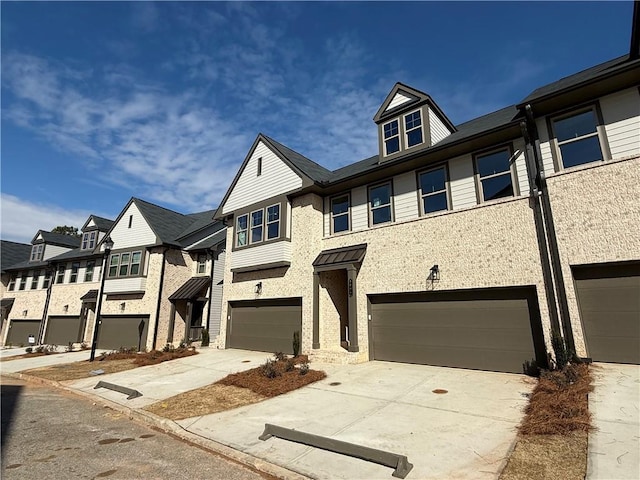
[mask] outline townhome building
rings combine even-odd
[[[7,295],[7,289],[12,275],[4,270],[18,263],[26,262],[29,258],[31,253],[32,245],[16,242],[0,240],[0,273],[1,277],[0,286],[0,331],[2,330],[12,308],[14,302],[13,298]]]
[[[216,217],[228,225],[220,335],[214,340],[219,347],[292,352],[293,335],[300,331],[302,352],[320,360],[347,363],[381,360],[519,373],[534,365],[546,367],[553,334],[559,336],[578,356],[600,361],[640,363],[640,97],[640,57],[635,40],[630,53],[535,90],[519,103],[455,126],[429,94],[399,82],[393,87],[372,119],[378,134],[378,154],[332,172],[267,136],[259,134],[217,210]]]

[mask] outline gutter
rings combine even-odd
[[[159,323],[160,311],[164,281],[166,258],[166,253],[169,247],[165,247],[162,252],[162,264],[161,269],[159,289],[157,302],[156,309],[156,315],[154,329],[152,349],[155,349],[157,339]]]
[[[570,355],[575,355],[575,345],[569,312],[565,285],[562,273],[560,257],[551,204],[542,164],[542,158],[540,150],[540,141],[531,106],[527,104],[525,109],[527,132],[535,163],[536,173],[535,177],[537,184],[546,233],[555,287],[558,297],[560,318],[564,340]]]

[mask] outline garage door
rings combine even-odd
[[[640,364],[640,262],[623,264],[573,267],[573,272],[579,309],[586,340],[588,356],[595,361],[621,363]]]
[[[41,320],[29,319],[13,319],[10,321],[9,330],[7,337],[6,344],[17,345],[28,345],[28,339],[29,335],[33,335],[37,339],[39,332]]]
[[[149,319],[149,315],[145,316],[102,316],[98,338],[97,346],[101,349],[118,349],[121,347],[129,348],[134,347],[138,349],[144,349],[146,344]]]
[[[279,299],[241,302],[230,302],[230,321],[227,331],[227,345],[232,348],[270,352],[281,352],[289,354],[293,353],[292,341],[294,331],[301,331],[302,319],[302,305],[300,297],[291,299]]]
[[[516,373],[524,373],[524,363],[536,360],[539,366],[545,366],[544,345],[537,298],[534,288],[515,288],[379,295],[370,296],[371,307],[370,348],[374,359],[381,360]]]
[[[80,316],[57,316],[55,317],[49,317],[47,324],[44,343],[48,344],[59,345],[68,345],[69,342],[75,343],[82,341],[81,322]]]

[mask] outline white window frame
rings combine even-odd
[[[70,273],[69,283],[77,283],[80,267],[80,262],[72,262],[71,266]]]
[[[329,202],[330,229],[331,234],[337,233],[350,232],[351,230],[351,196],[349,192],[343,194],[337,195],[330,197]],[[333,204],[334,200],[338,199],[342,199],[343,197],[347,198],[348,207],[346,212],[334,215],[333,210]],[[344,216],[348,217],[347,218],[347,229],[336,232],[335,227],[334,219]]]
[[[249,214],[240,215],[236,218],[235,239],[235,243],[236,247],[246,247],[249,243]],[[239,220],[244,217],[246,217],[246,229],[239,229]],[[245,240],[243,244],[240,244],[239,241],[240,233],[245,232]]]
[[[563,113],[550,118],[548,123],[552,138],[553,152],[557,170],[559,171],[581,167],[588,164],[606,161],[609,157],[608,153],[606,133],[602,124],[600,115],[597,106],[594,104],[586,107]],[[565,167],[562,155],[561,146],[581,141],[593,137],[597,137],[602,158],[598,160],[578,164],[573,166]],[[580,115],[590,111],[592,112],[595,123],[595,131],[586,135],[561,141],[557,140],[555,123]]]
[[[93,249],[95,246],[96,235],[97,231],[91,231],[83,234],[82,245],[82,250]]]
[[[263,215],[263,219],[265,226],[264,232],[265,234],[265,241],[276,239],[281,237],[281,212],[282,208],[280,203],[277,203],[266,207]],[[277,220],[269,221],[269,209],[274,207],[278,207],[278,216]],[[277,224],[278,232],[277,230],[277,235],[273,237],[269,236],[269,225],[274,225],[272,224]]]
[[[416,147],[425,143],[424,120],[423,118],[424,116],[421,109],[417,109],[413,111],[403,114],[403,123],[405,146],[407,150]],[[413,145],[409,145],[409,133],[414,131],[420,128],[422,139],[422,141]],[[408,128],[407,123],[407,117],[419,112],[420,118],[420,125],[416,127]]]
[[[94,273],[96,264],[95,260],[89,260],[88,262],[87,260],[85,267],[84,282],[93,282]]]
[[[518,196],[519,194],[516,171],[515,170],[515,166],[514,151],[511,145],[502,145],[492,149],[479,152],[473,154],[473,158],[475,173],[477,193],[478,193],[478,203],[484,203],[498,201],[507,198],[512,198]],[[484,199],[484,191],[482,181],[484,180],[509,175],[513,193],[511,197],[506,196],[487,200]],[[509,166],[507,170],[485,176],[481,176],[479,172],[478,163],[479,158],[488,156],[503,151],[507,151]]]
[[[208,257],[206,253],[201,253],[197,254],[197,260],[196,273],[199,274],[205,274],[206,272],[207,261]]]
[[[385,156],[393,155],[402,151],[401,132],[400,118],[396,118],[387,122],[382,125],[382,137],[384,153]],[[398,150],[393,152],[388,152],[387,147],[387,141],[392,139],[397,137],[398,141]],[[396,127],[397,133],[387,138],[386,136],[385,127],[393,123],[394,122],[396,123]]]
[[[28,272],[21,272],[19,277],[18,280],[18,291],[24,291],[26,288],[27,279],[28,275]]]
[[[394,212],[393,191],[393,182],[391,180],[383,182],[368,186],[367,193],[367,200],[369,219],[369,226],[382,225],[393,223],[395,218]],[[371,191],[374,189],[385,185],[389,186],[389,204],[383,204],[373,207],[371,203]],[[374,218],[373,211],[379,209],[386,208],[389,207],[390,211],[390,220],[385,222],[374,223]]]
[[[262,243],[265,237],[265,215],[264,208],[251,211],[249,217],[249,244],[253,244]],[[260,240],[253,241],[253,232],[254,228],[261,228],[261,233]],[[260,212],[262,220],[260,224],[254,225],[253,220],[253,214]]]
[[[17,276],[16,274],[11,274],[7,288],[8,291],[14,291],[16,286]]]
[[[43,255],[44,245],[43,243],[39,243],[41,244],[36,244],[32,246],[30,261],[39,261],[41,260]]]
[[[60,265],[56,271],[55,282],[55,284],[60,284],[64,283],[64,279],[66,274],[66,265]]]
[[[114,253],[109,257],[109,261],[107,275],[108,278],[119,278],[138,277],[142,275],[143,253],[141,250],[135,250],[131,251],[127,251]],[[140,258],[138,262],[134,262],[133,259],[136,254],[138,254]],[[132,272],[134,266],[137,266],[137,272],[133,273]],[[127,256],[127,261],[123,261],[123,256]],[[126,268],[125,273],[121,273],[123,268]],[[115,268],[115,273],[110,272]],[[115,258],[117,262],[113,262]]]
[[[418,190],[419,195],[420,211],[421,215],[430,215],[451,210],[449,190],[449,173],[446,163],[429,169],[421,170],[417,172]],[[444,170],[445,180],[444,189],[432,192],[425,193],[422,189],[422,185],[420,178],[423,174],[427,174],[441,169]],[[438,195],[443,193],[445,194],[446,201],[446,205],[445,209],[431,212],[426,212],[424,208],[424,200],[426,197]]]
[[[48,289],[51,283],[52,279],[52,271],[47,268],[45,268],[45,272],[43,278],[42,289]]]
[[[34,270],[31,282],[30,290],[34,290],[38,288],[40,274],[40,270]]]

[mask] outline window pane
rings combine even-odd
[[[260,211],[253,212],[251,215],[251,225],[252,227],[259,226],[262,224],[263,218],[263,210],[258,210]]]
[[[246,245],[247,239],[247,233],[246,231],[242,231],[237,233],[237,244],[238,246],[242,246]]]
[[[405,119],[406,129],[408,130],[414,128],[415,128],[421,125],[421,121],[420,112],[418,111],[413,113],[406,116],[405,115]]]
[[[562,158],[562,162],[565,168],[573,167],[574,166],[602,160],[603,158],[599,142],[598,135],[591,137],[561,145],[560,148]]]
[[[394,136],[398,134],[398,121],[396,120],[384,125],[384,139]]]
[[[130,255],[129,253],[123,253],[121,256],[121,264],[127,264],[129,263]]]
[[[554,128],[557,140],[560,142],[570,139],[579,137],[596,131],[596,123],[594,113],[592,110],[564,119],[554,122]]]
[[[129,265],[128,263],[120,266],[119,272],[118,275],[121,276],[126,276],[128,273]]]
[[[116,265],[117,267],[119,260],[119,254],[114,254],[116,255],[112,255],[110,259],[110,265]]]
[[[443,190],[445,189],[446,176],[444,167],[439,169],[434,170],[420,174],[420,187],[423,194],[431,193]]]
[[[136,252],[132,253],[132,263],[140,263],[141,257],[141,252]]]
[[[386,154],[391,154],[396,152],[399,151],[399,137],[395,137],[385,141],[386,147]]]
[[[444,192],[442,193],[428,196],[423,198],[423,203],[424,213],[429,213],[448,209],[447,208],[447,202],[446,193]]]
[[[267,208],[267,221],[270,222],[278,221],[279,219],[279,213],[280,207],[279,205],[275,205]]]
[[[417,129],[411,131],[407,133],[408,146],[410,147],[416,145],[417,145],[423,142],[422,132],[421,128],[417,128]]]
[[[276,222],[268,224],[267,229],[267,239],[271,239],[279,237],[279,222]]]
[[[389,205],[388,207],[384,207],[376,209],[372,211],[373,223],[374,225],[380,223],[391,222],[391,209]]]
[[[262,235],[263,231],[262,226],[260,226],[252,228],[251,233],[251,241],[252,243],[261,242],[262,240]]]
[[[244,216],[238,217],[237,222],[237,227],[239,230],[243,230],[247,229],[247,225],[248,217],[247,215],[242,215]]]
[[[349,197],[345,195],[345,196],[340,197],[332,199],[331,204],[332,202],[332,211],[333,215],[337,215],[342,214],[348,212],[349,206]]]
[[[109,267],[109,277],[113,277],[116,276],[117,272],[117,265],[114,265]]]
[[[349,231],[349,219],[347,214],[343,214],[333,218],[333,229],[334,233],[345,231]]]
[[[513,196],[513,188],[510,174],[506,174],[499,176],[483,180],[482,179],[483,196],[485,201],[505,197]]]
[[[137,275],[139,272],[140,265],[138,264],[132,264],[130,270],[130,274],[133,275]]]
[[[370,196],[370,203],[372,207],[376,207],[390,203],[390,194],[391,190],[389,184],[384,184],[370,189],[369,198]]]
[[[504,150],[496,152],[487,155],[477,157],[477,167],[479,175],[482,177],[508,171],[509,169],[509,161],[510,155],[508,150]]]

